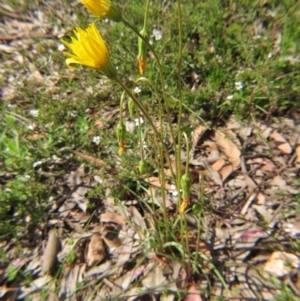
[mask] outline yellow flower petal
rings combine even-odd
[[[70,43],[63,40],[60,41],[66,46],[71,49],[73,53],[64,52],[65,55],[69,57],[66,61],[67,65],[73,70],[72,64],[78,64],[85,65],[90,67],[99,69],[107,76],[112,79],[116,79],[116,70],[112,64],[110,60],[108,51],[107,47],[98,30],[96,26],[93,22],[87,29],[75,28],[74,33],[75,37],[71,37],[71,41]]]
[[[100,17],[105,17],[111,5],[111,1],[109,0],[81,0],[82,4],[90,11],[96,15]]]
[[[122,16],[121,12],[116,6],[112,4],[110,0],[81,0],[82,4],[91,12],[95,15],[101,18],[107,18],[112,20],[116,22],[118,22],[122,21]]]

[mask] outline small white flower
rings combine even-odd
[[[31,216],[29,215],[28,214],[25,218],[25,222],[28,223],[32,220]]]
[[[35,168],[41,165],[42,163],[42,161],[37,161],[33,163],[32,167]]]
[[[135,122],[131,121],[126,121],[125,123],[126,131],[132,133],[134,132],[136,127]]]
[[[172,193],[173,197],[177,197],[178,196],[178,192],[176,190],[172,191]]]
[[[269,59],[273,57],[273,53],[269,53],[267,57],[269,58]]]
[[[172,184],[170,188],[172,188],[168,191],[171,195],[172,194],[173,197],[177,197],[178,195],[178,191],[176,190],[176,186]],[[180,190],[181,192],[181,189]]]
[[[228,95],[226,99],[228,100],[232,100],[233,99],[233,95]]]
[[[65,46],[61,43],[59,43],[57,48],[58,48],[59,51],[64,51],[65,50]]]
[[[135,124],[137,127],[140,123],[142,125],[144,122],[143,118],[141,117],[137,118],[135,118]]]
[[[161,30],[154,28],[152,33],[153,33],[155,40],[157,41],[162,39],[162,34]]]
[[[141,90],[138,86],[134,88],[134,93],[138,94],[142,91]]]
[[[39,111],[37,110],[31,109],[33,110],[29,110],[29,114],[34,117],[38,117],[39,113]]]
[[[32,130],[35,128],[35,124],[29,124],[27,127],[27,129]]]
[[[101,140],[100,136],[94,136],[92,140],[92,142],[96,144],[97,145],[99,145]]]
[[[76,117],[77,116],[77,112],[76,111],[72,111],[71,113],[70,111],[70,116],[72,117]]]
[[[236,82],[235,81],[235,86],[238,91],[242,90],[243,88],[243,83],[240,81]]]
[[[216,55],[215,58],[217,62],[222,62],[222,57],[220,55]]]

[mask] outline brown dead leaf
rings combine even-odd
[[[264,271],[265,271],[274,275],[278,277],[282,277],[288,274],[292,271],[292,268],[299,268],[300,266],[300,258],[295,255],[294,254],[281,251],[274,251],[271,255],[268,260],[265,264],[264,267]]]
[[[197,127],[196,127],[192,134],[191,142],[192,142],[191,146],[191,150],[194,150],[202,137],[203,136],[207,129],[207,127],[200,125]]]
[[[257,198],[257,204],[261,205],[265,205],[266,203],[266,198],[262,193],[258,193]]]
[[[248,165],[253,164],[260,164],[262,165],[260,169],[266,171],[274,171],[276,168],[276,166],[270,159],[266,158],[256,158],[252,159],[248,159],[246,162]]]
[[[45,136],[45,134],[43,133],[36,132],[27,136],[26,137],[28,140],[33,141],[44,138]]]
[[[130,258],[133,246],[133,244],[132,233],[124,233],[123,238],[122,244],[118,250],[118,259],[116,265],[117,266],[123,266],[129,259]],[[130,234],[132,235],[127,235]]]
[[[154,177],[149,177],[148,180],[149,180],[148,182],[149,184],[159,188],[162,187],[162,186],[158,177],[156,177],[152,176]],[[168,190],[172,190],[172,185],[167,183],[165,183],[165,189]]]
[[[83,159],[96,165],[101,166],[101,167],[106,166],[106,164],[103,160],[93,157],[89,155],[87,155],[75,150],[73,150],[72,153],[73,153],[79,157]]]
[[[34,70],[27,78],[27,82],[33,84],[43,84],[44,82],[44,78],[41,73],[37,70]]]
[[[219,172],[221,176],[223,182],[225,181],[234,170],[233,166],[230,164],[226,164],[228,165],[223,166]]]
[[[221,177],[218,171],[217,171],[210,167],[210,166],[206,161],[202,161],[202,166],[206,169],[200,173],[204,174],[203,175],[207,176],[217,185],[222,186],[223,184]]]
[[[53,279],[51,276],[47,275],[40,277],[31,282],[30,287],[27,286],[27,285],[21,288],[22,293],[18,296],[18,299],[23,299],[30,294],[38,290],[45,289],[46,287]]]
[[[89,267],[90,267],[97,263],[98,262],[102,261],[105,257],[106,255],[106,251],[103,243],[102,236],[98,233],[94,233],[96,234],[93,234],[89,243],[88,246],[86,254],[86,261]]]
[[[15,48],[4,44],[0,44],[0,50],[1,52],[12,53],[16,51],[16,50]]]
[[[44,274],[49,274],[55,262],[57,254],[58,254],[59,248],[60,243],[55,230],[50,230],[48,240],[46,247],[44,251],[42,262],[42,273]]]
[[[274,131],[270,134],[270,138],[274,140],[280,144],[277,147],[280,151],[286,154],[290,154],[292,152],[292,148],[291,146],[283,136],[276,131]]]
[[[257,185],[251,177],[246,174],[244,174],[244,180],[247,185],[248,189],[248,190],[250,193],[254,191],[257,187]]]
[[[258,124],[258,128],[261,135],[263,137],[267,139],[269,136],[273,129],[263,124]]]
[[[122,216],[119,214],[115,212],[105,212],[100,215],[100,221],[103,222],[112,222],[116,224],[124,224],[126,223],[126,219]]]
[[[194,284],[193,285],[192,284],[188,290],[187,297],[186,295],[185,301],[202,301],[201,294],[200,296],[200,291],[196,288]]]
[[[221,150],[232,164],[232,165],[235,171],[240,165],[240,157],[241,153],[237,145],[232,141],[236,138],[235,137],[227,135],[227,137],[224,132],[218,131],[215,134],[215,139],[216,143]]]
[[[212,168],[217,171],[221,171],[220,170],[225,164],[225,160],[223,158],[219,158],[218,160],[211,165]]]
[[[103,129],[104,127],[104,122],[98,119],[99,120],[96,120],[94,124],[96,128]]]
[[[163,274],[163,267],[160,265],[155,264],[157,263],[152,262],[147,265],[146,270],[144,273],[145,277],[141,281],[144,287],[146,287],[150,289],[152,288],[156,288],[160,286],[167,286],[167,280],[165,276]]]

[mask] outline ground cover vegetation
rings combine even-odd
[[[298,300],[300,293],[300,197],[299,193],[300,147],[299,93],[300,89],[300,6],[298,1],[107,1],[38,1],[6,0],[0,7],[1,93],[0,170],[0,300],[285,300]]]

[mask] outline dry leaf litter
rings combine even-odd
[[[219,269],[229,287],[227,292],[206,259],[200,262],[208,278],[200,274],[191,285],[188,269],[180,261],[163,259],[150,249],[150,239],[154,230],[151,226],[151,217],[142,215],[137,205],[139,201],[129,202],[125,200],[117,205],[107,189],[105,197],[96,201],[100,204],[92,213],[87,209],[92,200],[86,196],[93,185],[103,185],[103,172],[116,172],[117,167],[108,167],[101,159],[76,151],[63,158],[46,159],[35,169],[45,177],[50,177],[53,170],[65,169],[65,174],[55,179],[54,195],[49,201],[49,218],[35,229],[25,229],[19,242],[23,250],[23,258],[16,257],[17,241],[13,239],[1,241],[1,248],[10,261],[10,265],[20,268],[31,277],[31,283],[11,283],[7,281],[8,264],[0,263],[0,300],[20,300],[30,296],[31,300],[41,300],[41,294],[47,290],[49,300],[100,300],[122,298],[129,300],[158,300],[175,300],[176,291],[186,292],[186,300],[215,300],[217,296],[230,296],[232,300],[271,300],[280,293],[282,283],[288,285],[296,295],[300,295],[300,255],[291,253],[290,242],[300,238],[300,215],[295,210],[295,196],[300,193],[295,181],[299,178],[300,164],[300,119],[279,118],[272,124],[257,123],[241,124],[232,117],[222,129],[212,130],[202,125],[195,128],[191,139],[190,172],[194,182],[190,206],[199,202],[202,182],[204,186],[205,198],[203,206],[208,214],[201,218],[200,228],[190,210],[186,215],[189,229],[187,235],[191,251],[197,249]],[[50,25],[44,13],[39,10],[33,15],[27,17],[17,12],[7,5],[1,4],[3,17],[0,34],[0,50],[11,55],[11,59],[4,62],[1,73],[2,78],[10,78],[2,88],[2,98],[14,105],[21,105],[31,110],[18,93],[19,85],[34,84],[37,89],[52,94],[55,100],[64,96],[56,93],[59,77],[57,69],[45,75],[32,63],[36,52],[33,39],[42,38],[41,45],[55,51],[57,38],[64,33]],[[99,167],[99,174],[90,174],[84,166],[73,163],[72,158],[83,159]],[[116,115],[119,111],[113,108],[101,113],[105,121]],[[176,194],[168,194],[168,208],[175,208],[177,203]],[[148,179],[154,190],[161,185],[156,177]],[[95,120],[95,125],[103,129],[108,124],[102,120]],[[113,178],[105,174],[107,186],[114,186]],[[11,72],[19,64],[25,65],[21,72]],[[208,296],[203,293],[211,284],[212,295]],[[31,139],[38,139],[42,133],[36,132]],[[172,184],[167,184],[166,190],[172,191]],[[166,167],[166,175],[171,174]],[[29,56],[23,56],[24,50]]]

